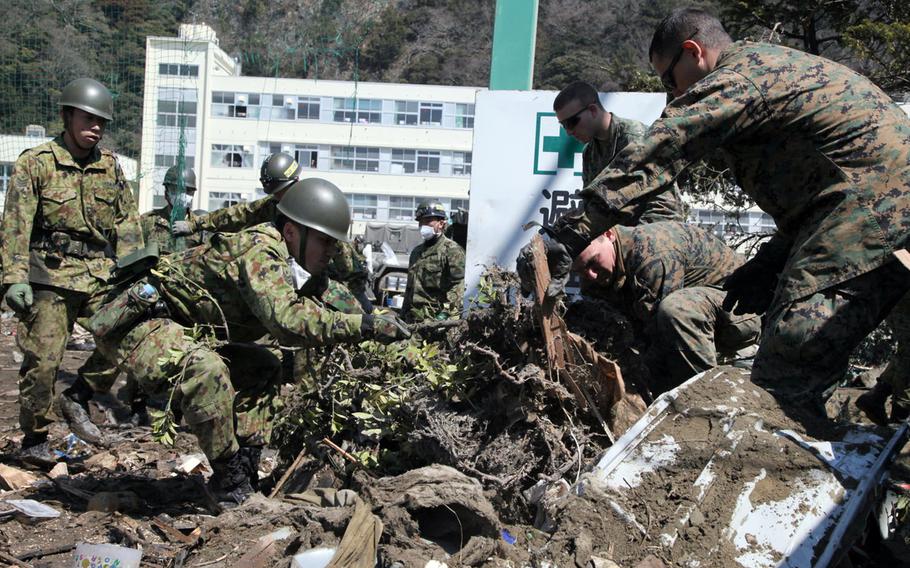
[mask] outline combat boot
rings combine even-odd
[[[147,399],[143,396],[135,397],[130,404],[130,409],[131,415],[129,421],[133,426],[137,427],[142,426],[147,427],[151,425],[151,421],[147,406]]]
[[[51,449],[46,434],[26,434],[22,441],[22,446],[19,454],[19,458],[22,462],[45,468],[50,468],[57,464],[58,459],[55,453]]]
[[[82,440],[95,445],[104,445],[104,437],[99,428],[91,421],[88,404],[94,393],[92,389],[83,378],[79,376],[72,386],[61,393],[59,400],[60,409],[71,431]]]
[[[254,490],[259,491],[259,467],[262,451],[262,446],[242,446],[239,451],[245,454],[246,464],[250,478],[250,483]]]
[[[229,458],[214,461],[210,462],[213,472],[207,486],[221,506],[231,508],[243,503],[255,490],[252,484],[254,473],[251,477],[249,455],[243,448]]]
[[[885,409],[885,405],[888,398],[892,393],[892,389],[891,384],[879,381],[873,388],[857,398],[855,404],[866,416],[870,420],[874,423],[880,426],[887,426],[888,422],[888,417]]]
[[[895,422],[898,423],[906,421],[910,416],[910,406],[900,403],[892,398],[892,405],[890,418],[891,422]]]

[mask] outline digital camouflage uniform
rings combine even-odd
[[[651,126],[642,144],[629,147],[581,193],[585,200],[584,214],[568,214],[555,228],[572,249],[630,213],[631,207],[671,184],[686,167],[718,149],[722,151],[741,188],[775,219],[778,230],[767,250],[784,250],[784,254],[757,257],[770,273],[780,273],[753,370],[754,379],[789,390],[818,392],[842,376],[852,350],[888,313],[909,287],[908,272],[892,257],[895,250],[905,247],[910,221],[910,119],[872,82],[843,66],[826,59],[776,45],[737,42],[720,52],[716,68],[666,107],[662,117]]]
[[[141,321],[127,330],[99,338],[97,345],[124,369],[130,369],[146,392],[153,394],[167,390],[175,379],[185,420],[208,458],[214,460],[234,455],[241,443],[252,446],[268,443],[274,403],[281,383],[281,361],[271,350],[251,343],[268,334],[285,347],[307,347],[361,340],[361,315],[340,313],[322,303],[294,289],[286,246],[279,232],[272,225],[261,225],[236,234],[217,233],[204,245],[162,258],[150,282],[159,290],[170,315]],[[321,296],[326,290],[313,290]]]
[[[593,138],[585,147],[583,154],[583,167],[582,178],[584,186],[588,185],[609,165],[622,149],[631,144],[640,142],[644,138],[647,127],[642,123],[634,120],[622,118],[611,113],[611,122],[606,139]],[[643,223],[663,221],[685,221],[684,209],[675,183],[672,188],[639,205],[633,217],[624,221],[624,225],[634,226]]]
[[[714,235],[696,226],[680,222],[659,222],[630,227],[615,226],[617,262],[610,284],[606,285],[583,282],[583,294],[604,298],[641,325],[644,336],[650,341],[644,359],[651,373],[652,387],[655,392],[661,392],[677,386],[697,373],[716,366],[720,358],[733,356],[738,351],[755,343],[760,335],[761,321],[759,316],[751,314],[736,316],[722,309],[724,293],[720,287],[725,277],[746,260]]]
[[[173,237],[171,233],[171,219],[172,205],[150,211],[141,215],[140,220],[144,241],[148,245],[154,243],[158,244],[158,250],[160,255],[178,252],[203,244],[205,233],[201,231],[185,236]],[[196,217],[193,213],[188,211],[185,219],[191,224]]]
[[[459,245],[444,235],[440,235],[430,242],[421,243],[412,250],[409,262],[407,285],[402,310],[404,317],[413,321],[418,321],[456,315],[461,312],[464,290],[465,252]]]
[[[23,152],[15,164],[6,199],[3,221],[4,242],[2,247],[3,285],[29,282],[34,290],[34,302],[28,315],[21,316],[16,338],[24,356],[19,379],[20,426],[25,434],[43,434],[52,420],[50,415],[56,376],[74,321],[92,314],[106,291],[105,284],[116,257],[131,253],[143,243],[134,199],[113,152],[95,147],[82,166],[73,159],[61,135],[51,141]],[[100,356],[93,355],[79,372],[89,383],[110,383],[112,370]]]

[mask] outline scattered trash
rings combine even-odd
[[[174,470],[188,475],[200,473],[199,474],[206,472],[205,458],[203,454],[200,453],[196,454],[192,454],[184,457],[180,464]]]
[[[142,555],[142,550],[129,548],[108,544],[97,544],[81,543],[75,548],[73,568],[139,568]]]
[[[116,471],[119,465],[119,462],[117,458],[109,452],[103,452],[94,455],[85,460],[85,465],[90,468],[97,468],[109,471]]]
[[[514,543],[518,540],[505,528],[501,530],[501,536],[503,540],[507,543],[511,545],[516,544]]]
[[[272,556],[277,550],[276,542],[288,539],[295,531],[290,527],[283,527],[259,538],[253,548],[232,566],[236,568],[262,568],[272,565]]]
[[[56,518],[60,516],[60,512],[51,507],[37,501],[30,499],[23,499],[19,500],[9,499],[2,502],[2,503],[11,507],[19,514],[30,520],[39,521]]]
[[[136,493],[128,491],[122,492],[100,492],[92,496],[88,501],[86,508],[90,511],[115,512],[134,511],[140,509],[140,500]]]
[[[67,464],[64,462],[60,462],[51,469],[48,473],[48,477],[52,479],[56,479],[60,477],[65,477],[69,476],[69,470]]]
[[[198,527],[194,527],[187,533],[183,532],[175,523],[171,517],[165,514],[161,514],[151,520],[151,525],[158,530],[170,541],[185,544],[195,544],[201,535],[202,530]]]
[[[336,548],[315,548],[293,556],[291,568],[325,568],[332,560],[336,552]]]
[[[70,460],[79,458],[91,454],[91,446],[74,434],[72,432],[63,439],[63,449],[54,449],[54,454],[59,458]]]
[[[31,486],[39,479],[34,475],[25,471],[6,465],[0,463],[0,480],[5,488],[11,490],[16,490]]]

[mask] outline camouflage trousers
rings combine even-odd
[[[893,332],[893,337],[896,343],[896,350],[889,360],[885,369],[879,377],[879,381],[891,385],[893,394],[892,404],[910,410],[910,293],[904,295],[886,319]]]
[[[752,371],[753,380],[788,398],[808,396],[816,402],[821,402],[825,392],[843,377],[848,367],[849,357],[858,344],[881,323],[910,288],[910,272],[897,262],[893,261],[867,273],[803,298],[790,302],[774,302],[768,311],[762,338]]]
[[[92,315],[103,299],[104,293],[101,287],[94,295],[33,284],[34,302],[28,313],[20,318],[17,330],[17,341],[24,358],[19,374],[19,392],[20,426],[25,434],[42,434],[47,432],[49,424],[53,422],[52,409],[56,376],[75,322]],[[91,385],[100,384],[113,384],[118,372],[100,353],[94,352],[77,373]]]
[[[717,287],[697,286],[678,290],[668,295],[658,306],[651,335],[651,343],[644,359],[651,373],[652,387],[656,394],[673,388],[700,372],[709,369],[734,357],[742,350],[756,344],[760,336],[761,320],[759,316],[751,314],[736,316],[722,309],[725,292]]]
[[[281,359],[265,347],[253,344],[232,343],[215,348],[193,337],[190,329],[168,319],[151,319],[138,324],[119,339],[103,338],[98,346],[123,369],[131,373],[144,391],[150,395],[157,395],[175,388],[173,404],[178,404],[190,431],[196,436],[200,447],[210,461],[232,456],[241,445],[257,446],[269,443],[273,416],[278,408],[281,379]]]

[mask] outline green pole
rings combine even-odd
[[[530,90],[532,86],[538,5],[538,0],[497,0],[496,6],[491,64],[490,90]]]

